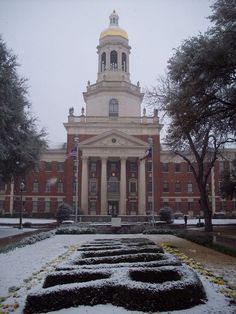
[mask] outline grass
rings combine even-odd
[[[213,243],[213,235],[209,234],[204,231],[198,231],[183,229],[185,230],[175,229],[151,229],[144,231],[144,234],[171,234],[190,241],[195,243],[215,250],[228,255],[231,256],[236,257],[236,249],[229,248],[225,246],[218,244]]]

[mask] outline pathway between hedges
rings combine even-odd
[[[160,235],[161,241],[165,242],[176,248],[181,252],[187,256],[187,257],[192,258],[197,262],[201,263],[203,266],[211,271],[216,275],[222,277],[226,281],[231,284],[236,285],[236,257],[232,257],[209,248],[196,244],[192,242],[175,236],[167,235]]]

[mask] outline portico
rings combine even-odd
[[[81,207],[85,214],[90,214],[89,205],[91,200],[96,201],[96,205],[100,210],[100,215],[107,215],[109,211],[109,206],[116,206],[116,214],[121,215],[127,215],[127,202],[131,199],[134,204],[138,207],[132,211],[140,215],[145,215],[146,209],[146,197],[145,188],[146,184],[145,167],[145,160],[141,160],[147,147],[147,143],[133,136],[128,135],[122,132],[115,131],[111,131],[91,138],[80,143],[80,148],[82,156],[82,171],[81,175],[82,181],[81,190]]]

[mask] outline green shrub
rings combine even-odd
[[[160,220],[162,221],[166,221],[167,223],[171,223],[173,222],[173,218],[172,209],[169,207],[164,207],[160,209]]]
[[[63,203],[59,205],[56,215],[56,218],[59,223],[62,223],[63,220],[69,220],[71,212],[72,212],[72,207],[68,204],[63,202]]]

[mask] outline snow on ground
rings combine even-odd
[[[56,220],[54,219],[45,219],[29,218],[23,218],[22,221],[22,223],[29,222],[36,224],[43,224],[56,223]],[[0,224],[19,224],[19,218],[0,218]]]
[[[29,245],[22,248],[18,248],[5,254],[0,254],[0,263],[1,267],[0,278],[0,300],[4,297],[8,298],[3,302],[9,305],[7,309],[0,308],[1,313],[9,312],[9,308],[16,314],[22,313],[26,296],[30,289],[40,287],[47,273],[54,270],[55,266],[63,261],[71,255],[83,242],[90,241],[96,238],[108,239],[122,237],[129,238],[145,237],[158,242],[169,242],[171,235],[150,235],[137,234],[133,235],[57,235],[45,240],[40,241],[33,245]],[[201,276],[205,288],[209,299],[206,305],[200,305],[188,310],[175,311],[167,313],[185,313],[192,314],[213,313],[230,314],[236,313],[236,308],[230,307],[228,300],[224,295],[217,291],[220,287],[211,283]],[[55,313],[64,314],[93,314],[97,313],[110,314],[137,314],[142,312],[130,311],[110,305],[99,305],[94,307],[82,306],[78,308],[64,309]],[[20,304],[18,308],[16,304]]]
[[[28,232],[30,232],[35,230],[37,229],[27,228],[21,229],[10,227],[12,226],[0,226],[0,238],[3,238],[16,235],[22,234]]]

